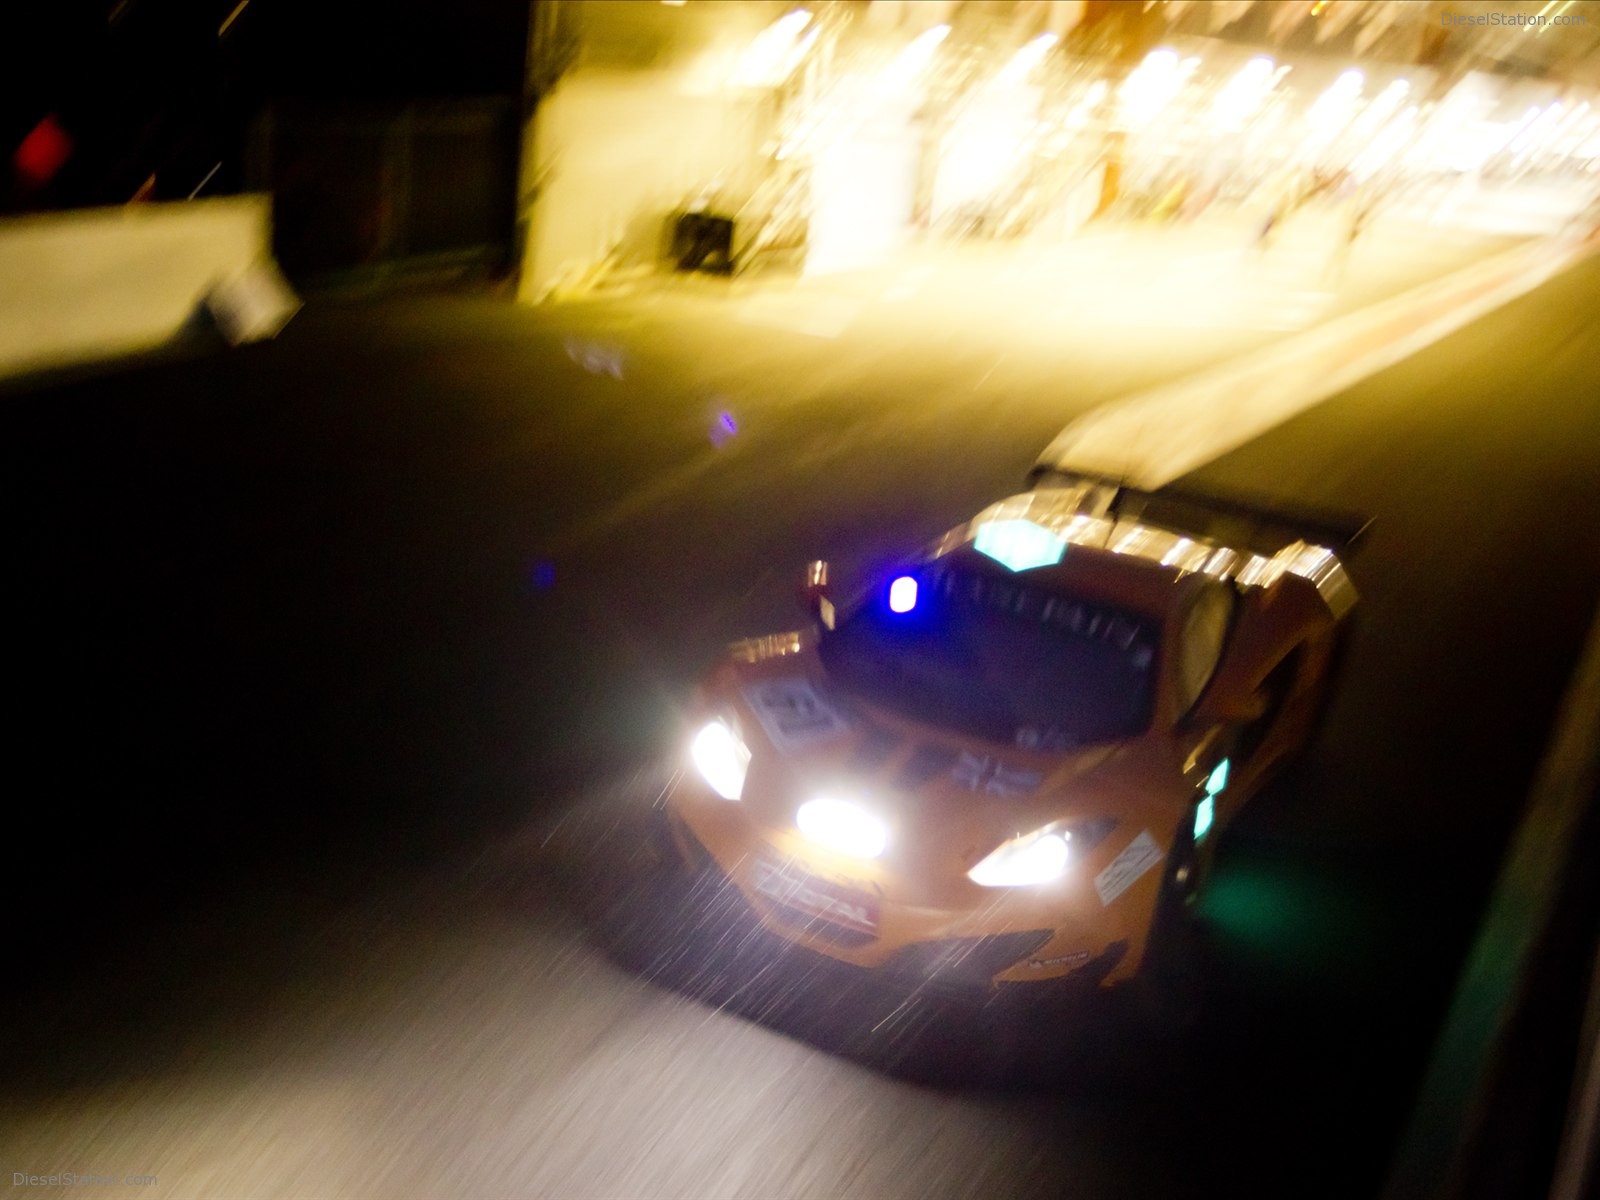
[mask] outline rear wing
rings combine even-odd
[[[1130,520],[1220,545],[1271,557],[1297,542],[1326,548],[1341,556],[1346,555],[1370,528],[1371,520],[1351,513],[1280,504],[1236,494],[1223,495],[1168,485],[1153,491],[1137,489],[1113,479],[1041,465],[1030,472],[1029,487],[1083,489],[1089,502],[1114,520]]]
[[[1342,618],[1354,604],[1357,596],[1340,560],[1365,534],[1371,521],[1349,514],[1287,507],[1234,496],[1222,496],[1170,486],[1150,491],[1129,487],[1118,480],[1041,465],[1029,475],[1033,491],[1055,494],[1105,530],[1103,544],[1186,569],[1196,569],[1236,580],[1242,586],[1266,586],[1286,572],[1311,581],[1336,618]]]

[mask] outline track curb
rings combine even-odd
[[[1559,238],[1526,244],[1191,376],[1102,406],[1067,426],[1040,455],[1035,467],[1119,479],[1144,490],[1154,490],[1250,441],[1292,417],[1345,390],[1534,289],[1600,248],[1600,241]]]
[[[1489,1133],[1491,1100],[1510,1065],[1510,1042],[1522,1009],[1532,996],[1534,968],[1540,956],[1561,949],[1550,945],[1550,932],[1584,851],[1578,832],[1593,817],[1600,767],[1600,616],[1597,612],[1576,671],[1561,702],[1553,736],[1539,764],[1530,795],[1426,1069],[1416,1103],[1382,1194],[1385,1200],[1461,1196],[1471,1181],[1474,1155]],[[1567,1149],[1593,1160],[1595,1128],[1575,1121],[1568,1129]],[[1578,1064],[1577,1090],[1594,1086]]]

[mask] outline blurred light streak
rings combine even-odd
[[[585,342],[575,337],[568,337],[563,344],[569,359],[591,374],[605,374],[620,381],[624,375],[624,357],[621,349]]]
[[[1030,132],[1035,108],[1034,98],[1026,92],[1008,89],[989,89],[979,94],[953,125],[942,142],[939,171],[935,184],[935,207],[946,212],[990,198],[1010,176],[1018,163]]]
[[[1011,88],[1019,86],[1027,81],[1029,75],[1035,70],[1059,39],[1057,34],[1048,32],[1039,35],[1020,48],[1007,63],[995,80],[996,85],[1002,88]]]
[[[1531,129],[1540,118],[1544,110],[1536,105],[1530,107],[1516,123],[1501,126],[1503,136],[1495,150],[1515,153],[1522,140],[1524,134]]]
[[[1573,0],[1566,0],[1552,15],[1558,17],[1565,13],[1567,9],[1571,7]],[[1538,32],[1542,34],[1550,28],[1554,27],[1555,23],[1554,21],[1538,27]]]
[[[219,26],[217,33],[218,38],[224,37],[228,30],[249,4],[250,0],[241,0]]]
[[[885,70],[882,79],[883,88],[893,93],[904,93],[917,81],[932,59],[938,48],[950,33],[950,25],[942,24],[933,27],[918,36],[901,51]]]
[[[1198,58],[1180,59],[1172,49],[1161,48],[1150,52],[1136,69],[1126,77],[1118,90],[1118,122],[1122,128],[1136,132],[1148,127],[1177,95],[1199,64]]]
[[[1061,120],[1060,130],[1051,141],[1051,147],[1057,151],[1068,142],[1073,131],[1081,130],[1089,121],[1091,115],[1109,93],[1109,85],[1103,80],[1096,80],[1091,83],[1077,103],[1073,106]]]
[[[73,152],[73,141],[52,114],[48,114],[22,139],[13,156],[13,166],[23,183],[35,187],[41,186],[52,178],[66,162]]]
[[[1359,179],[1364,180],[1391,164],[1417,135],[1416,120],[1419,109],[1413,104],[1405,109],[1382,129],[1378,134],[1355,158],[1351,165],[1351,172]]]
[[[1305,118],[1308,135],[1299,148],[1299,155],[1302,160],[1313,158],[1322,152],[1348,128],[1354,118],[1366,77],[1360,70],[1352,68],[1343,72],[1313,103]]]
[[[219,160],[189,194],[185,199],[193,200],[220,169],[222,164]]]
[[[1215,130],[1222,132],[1239,130],[1260,108],[1280,77],[1276,72],[1274,62],[1270,57],[1258,56],[1249,60],[1220,90],[1213,104],[1210,122]]]
[[[1552,122],[1559,120],[1565,108],[1560,101],[1555,101],[1538,113],[1508,144],[1508,148],[1512,154],[1522,154],[1539,147],[1539,143],[1548,135],[1552,127]]]
[[[1376,134],[1403,104],[1410,90],[1409,81],[1399,78],[1386,86],[1361,112],[1354,121],[1351,128],[1352,134],[1359,138],[1367,138]]]
[[[1550,136],[1550,150],[1561,157],[1574,157],[1593,130],[1595,123],[1591,116],[1591,103],[1584,101],[1566,115]]]
[[[713,445],[719,449],[735,436],[738,432],[738,426],[730,411],[721,411],[714,420],[709,431],[709,439]]]
[[[803,41],[798,41],[800,34],[812,20],[812,14],[804,9],[796,9],[780,18],[757,35],[741,56],[732,80],[733,86],[754,87],[771,87],[783,83],[815,42],[817,32],[815,28]]]

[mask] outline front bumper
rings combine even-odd
[[[863,864],[849,864],[842,875],[833,856],[808,846],[794,831],[757,829],[740,804],[713,799],[676,797],[667,810],[670,836],[678,857],[705,881],[723,913],[735,910],[771,937],[876,976],[895,987],[930,991],[964,999],[990,999],[1000,992],[1074,992],[1120,981],[1132,973],[1143,940],[1100,912],[1082,919],[1087,881],[1057,889],[986,889],[974,904],[946,906],[900,902]]]

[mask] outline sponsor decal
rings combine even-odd
[[[1095,876],[1094,885],[1103,906],[1109,906],[1139,878],[1164,857],[1163,853],[1149,831],[1143,831],[1109,864]]]
[[[789,677],[760,682],[744,690],[744,695],[775,747],[786,753],[835,738],[847,732],[848,726],[842,716],[818,693],[809,680],[802,677]]]
[[[1042,772],[1010,766],[995,758],[962,751],[951,773],[952,780],[969,790],[989,795],[1004,796],[1023,795],[1035,789],[1042,779]]]
[[[754,886],[759,893],[782,905],[864,933],[875,934],[878,928],[876,904],[870,896],[849,889],[837,888],[823,881],[758,857],[754,862]]]
[[[1076,967],[1088,962],[1091,956],[1091,951],[1085,949],[1071,952],[1067,954],[1048,958],[1037,958],[1029,960],[1028,965],[1034,969],[1041,969],[1057,966],[1067,966]]]

